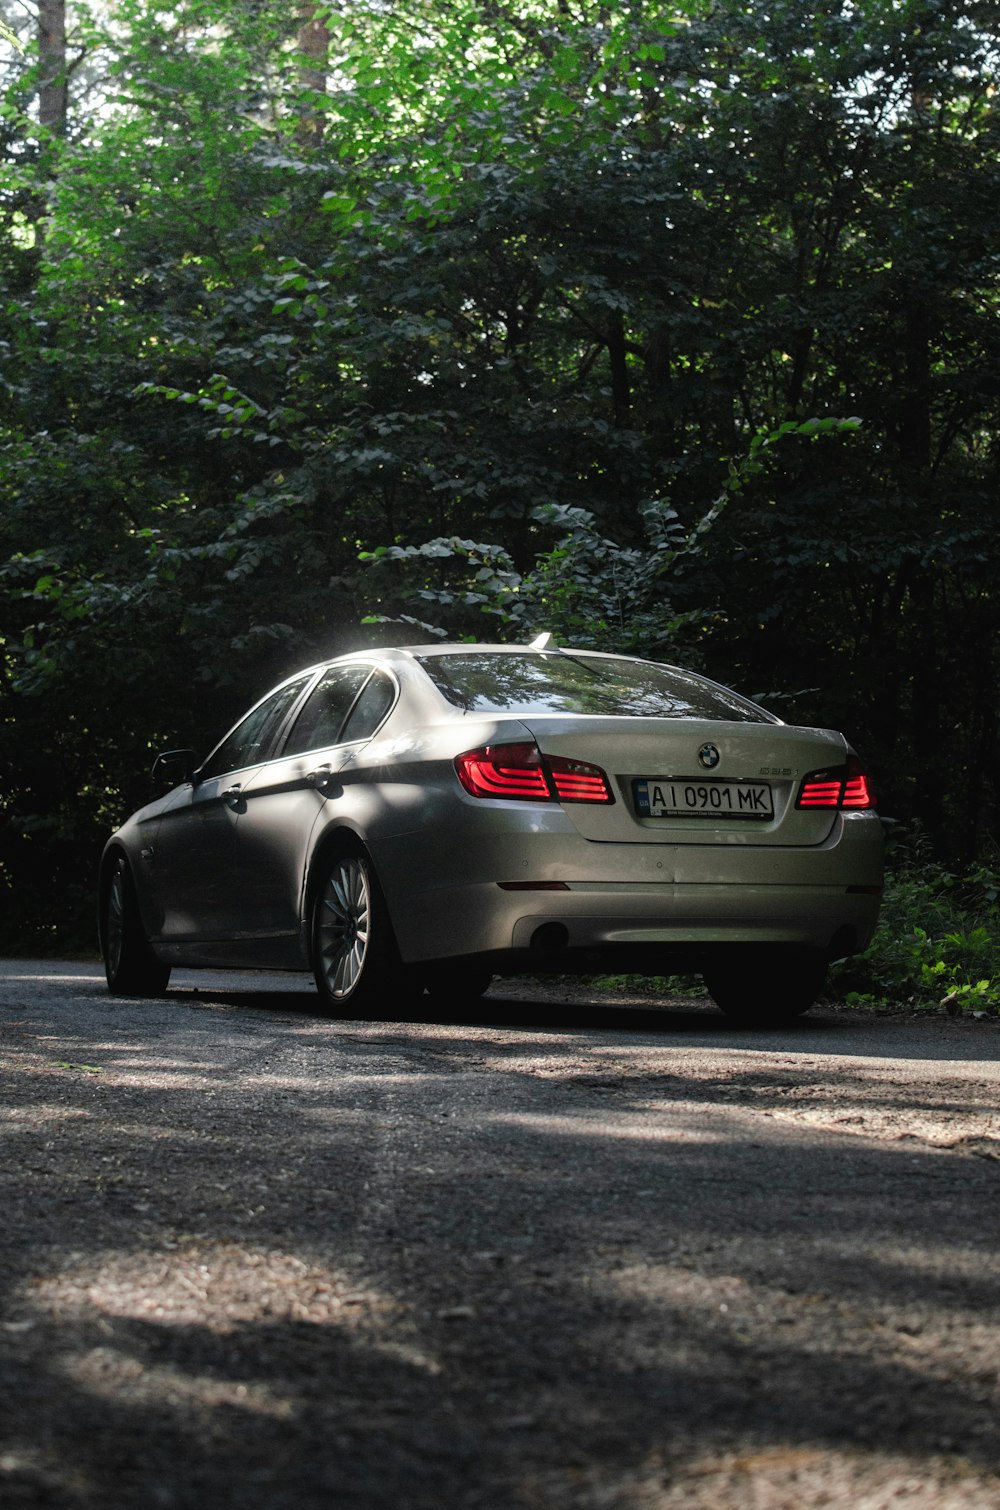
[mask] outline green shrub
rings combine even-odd
[[[919,835],[897,842],[892,846],[880,922],[867,953],[833,968],[830,989],[851,1004],[901,1005],[931,1008],[943,1006],[954,1012],[979,1010],[1000,1013],[1000,865],[996,856],[959,874],[930,857]]]

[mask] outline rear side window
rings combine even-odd
[[[613,716],[689,718],[751,722],[778,722],[773,716],[741,696],[678,668],[618,658],[576,656],[566,652],[530,652],[447,654],[419,656],[420,664],[450,703],[468,713],[503,713],[526,714],[564,713]]]
[[[358,693],[371,674],[371,665],[355,664],[329,667],[306,701],[291,730],[283,751],[285,756],[328,747],[341,742],[344,724]]]
[[[358,697],[349,715],[341,737],[346,742],[368,739],[376,732],[391,708],[395,697],[395,688],[391,679],[377,669],[371,676]]]

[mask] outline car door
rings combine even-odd
[[[247,928],[242,879],[238,868],[236,835],[238,819],[245,808],[243,790],[263,764],[294,705],[313,678],[306,674],[282,686],[256,706],[226,737],[198,771],[193,782],[181,792],[178,801],[165,810],[156,835],[149,872],[162,911],[162,937],[165,941],[216,940],[237,937]]]
[[[298,933],[304,880],[315,824],[344,799],[344,788],[336,777],[360,741],[369,739],[396,699],[396,685],[386,673],[364,661],[328,666],[310,693],[285,738],[280,756],[251,774],[241,789],[244,802],[236,824],[237,856],[247,920],[258,938],[275,938]]]

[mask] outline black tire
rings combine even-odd
[[[704,984],[715,1003],[728,1017],[747,1025],[777,1025],[790,1022],[809,1010],[822,991],[827,971],[827,956],[818,950],[789,945],[749,946],[719,954],[718,960],[705,965],[703,972]]]
[[[490,986],[494,975],[486,967],[459,961],[453,964],[446,961],[438,964],[417,968],[417,981],[436,1000],[458,1005],[479,1000]]]
[[[101,924],[101,942],[108,987],[112,994],[124,996],[155,996],[164,993],[169,982],[171,968],[156,958],[143,929],[132,876],[124,856],[120,856],[114,861],[103,897]]]
[[[395,1009],[404,986],[404,976],[385,901],[370,859],[359,850],[342,851],[323,860],[314,886],[310,936],[312,964],[317,987],[326,1011],[339,1016],[378,1008]]]

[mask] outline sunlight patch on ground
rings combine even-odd
[[[691,1125],[691,1115],[697,1108],[684,1106],[675,1123],[654,1125],[632,1115],[611,1110],[606,1115],[554,1114],[515,1112],[494,1114],[489,1120],[497,1125],[521,1129],[543,1136],[630,1141],[644,1144],[659,1143],[681,1143],[691,1149],[696,1145],[729,1143],[734,1141],[732,1124],[741,1127],[752,1119],[727,1116],[723,1119],[726,1125],[723,1129],[715,1130],[699,1125],[695,1131]]]
[[[62,1105],[51,1105],[43,1103],[31,1106],[9,1107],[0,1107],[0,1122],[10,1124],[10,1131],[20,1128],[39,1127],[51,1122],[65,1122],[70,1119],[89,1119],[92,1114],[86,1109],[69,1107]]]
[[[216,1091],[220,1088],[234,1083],[234,1076],[220,1065],[202,1072],[194,1072],[186,1070],[168,1071],[142,1068],[142,1087],[144,1092],[150,1090],[185,1091]],[[102,1067],[100,1072],[103,1085],[130,1089],[135,1087],[136,1073],[123,1068],[122,1073],[116,1074],[115,1069]]]
[[[66,1378],[97,1396],[112,1400],[120,1399],[123,1391],[127,1391],[131,1408],[165,1404],[176,1409],[191,1405],[213,1408],[224,1406],[279,1420],[291,1418],[293,1411],[292,1401],[259,1382],[244,1383],[218,1378],[208,1374],[187,1374],[175,1367],[159,1364],[147,1365],[123,1350],[108,1346],[95,1348],[81,1354],[65,1355],[57,1361],[57,1366]]]
[[[96,984],[105,984],[104,974],[99,971],[74,973],[65,969],[53,972],[42,969],[29,970],[10,969],[4,971],[4,980],[11,982],[72,983],[86,982]]]
[[[996,1510],[1000,1480],[978,1470],[963,1459],[938,1452],[916,1462],[893,1452],[763,1441],[741,1451],[700,1457],[682,1467],[653,1460],[629,1482],[628,1504],[638,1510],[718,1510],[719,1505],[741,1505],[750,1510],[810,1510],[836,1506],[840,1510],[887,1510],[890,1506],[908,1510]]]
[[[316,1324],[351,1325],[359,1316],[392,1309],[393,1302],[370,1287],[360,1286],[354,1277],[279,1250],[249,1249],[225,1242],[189,1242],[175,1250],[136,1254],[115,1253],[29,1284],[24,1299],[59,1320],[78,1321],[89,1317],[125,1318],[173,1326],[200,1326],[223,1336],[249,1324],[293,1321]]]

